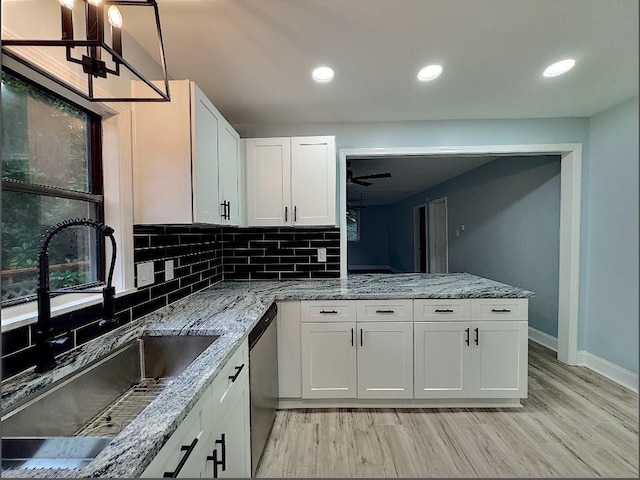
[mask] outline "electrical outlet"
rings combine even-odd
[[[317,249],[318,262],[326,262],[327,260],[327,249],[323,247]]]
[[[174,279],[174,260],[169,260],[165,261],[165,281],[171,280]]]
[[[154,271],[154,262],[144,262],[136,265],[137,271],[137,286],[142,287],[153,284],[155,272]]]

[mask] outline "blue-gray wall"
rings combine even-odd
[[[413,272],[413,207],[430,200],[447,196],[449,249],[449,272],[467,272],[534,291],[536,295],[530,302],[529,316],[531,327],[557,337],[560,198],[560,156],[538,157],[507,157],[498,159],[390,206],[390,265],[402,271]],[[465,225],[465,230],[456,238],[457,225]]]
[[[638,131],[638,97],[596,115],[590,119],[590,160],[587,172],[587,187],[583,194],[587,199],[586,225],[583,221],[586,241],[583,245],[587,260],[580,265],[587,279],[581,291],[584,306],[581,317],[586,336],[584,347],[587,351],[634,372],[638,372],[638,327],[639,321],[638,294],[640,287],[638,277],[639,266],[638,181],[639,176]]]
[[[388,208],[385,206],[373,206],[360,209],[360,240],[356,242],[348,242],[348,263],[349,267],[356,266],[378,266],[385,267],[389,266],[389,251],[388,244],[389,240],[388,229]]]

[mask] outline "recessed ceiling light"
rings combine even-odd
[[[548,77],[554,77],[566,73],[574,67],[576,63],[574,59],[565,59],[554,63],[546,68],[543,73],[543,76]]]
[[[418,80],[423,81],[429,81],[433,80],[438,77],[439,77],[442,72],[442,66],[437,64],[432,64],[434,65],[429,65],[423,68],[418,72],[417,76]]]
[[[320,66],[315,68],[312,72],[312,78],[316,81],[322,83],[330,82],[334,77],[335,74],[333,69],[327,66]]]

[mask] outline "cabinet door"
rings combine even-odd
[[[221,223],[221,210],[219,202],[219,178],[218,135],[219,123],[218,112],[197,86],[192,83],[192,100],[193,104],[192,117],[192,174],[194,223]]]
[[[513,321],[506,320],[500,321],[472,322],[472,368],[471,375],[473,388],[472,397],[477,398],[525,398],[527,394],[528,325],[527,321]]]
[[[219,137],[219,170],[220,194],[219,203],[228,202],[228,211],[231,217],[224,220],[224,224],[235,225],[240,225],[242,208],[241,201],[241,177],[240,144],[240,138],[237,132],[225,121],[220,122]]]
[[[413,398],[413,322],[357,322],[357,366],[358,398],[369,399],[394,399]]]
[[[291,185],[293,210],[293,225],[335,225],[336,219],[335,215],[336,189],[335,181],[336,175],[335,137],[293,137],[291,141]]]
[[[269,139],[247,139],[246,144],[247,194],[247,222],[249,226],[283,226],[292,224],[293,213],[291,207],[291,138],[271,138]]]
[[[219,424],[214,425],[213,442],[213,451],[209,453],[209,459],[206,466],[205,475],[209,478],[247,478],[251,477],[250,440],[250,423],[249,412],[250,406],[248,373],[244,373],[237,380],[237,388],[232,395],[228,397],[222,407],[225,414]],[[215,465],[212,458],[217,459],[219,463]]]
[[[301,324],[302,350],[302,399],[325,398],[356,398],[356,371],[355,322],[341,322],[337,323],[305,323]]]
[[[415,398],[462,398],[471,396],[470,370],[471,348],[467,344],[467,339],[470,334],[470,322],[415,322],[414,327],[415,351]]]

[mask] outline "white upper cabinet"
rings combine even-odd
[[[336,171],[335,137],[294,137],[290,138],[246,139],[247,197],[247,223],[251,226],[290,226],[335,225]]]
[[[246,139],[247,198],[247,223],[251,226],[283,226],[291,224],[291,145],[290,138],[272,138],[268,139]]]
[[[242,180],[241,143],[239,135],[231,125],[223,119],[218,130],[219,134],[218,138],[219,146],[219,182],[221,205],[222,203],[225,224],[234,225],[241,225],[242,221]]]
[[[335,225],[336,177],[336,164],[335,141],[334,137],[293,137],[291,141],[291,199],[293,207],[293,225]]]
[[[184,224],[197,223],[220,224],[240,224],[242,208],[241,201],[241,180],[240,141],[239,136],[197,86],[189,80],[170,81],[171,102],[136,103],[133,107],[134,206],[134,222],[138,224]]]

